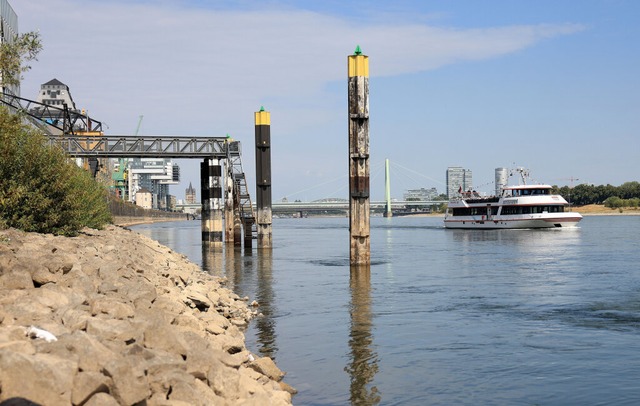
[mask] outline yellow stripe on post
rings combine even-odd
[[[255,125],[270,125],[270,113],[262,109],[258,112],[255,112]]]
[[[354,77],[358,76],[369,77],[369,65],[368,56],[362,55],[349,55],[348,58],[348,73],[349,77]]]

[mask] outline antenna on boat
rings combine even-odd
[[[521,181],[523,185],[526,185],[527,183],[526,179],[529,178],[529,170],[524,168],[525,167],[518,167],[513,170],[512,171],[511,175],[513,176],[514,172],[518,173],[520,176]]]

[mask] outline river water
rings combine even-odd
[[[227,277],[234,292],[258,301],[264,316],[253,320],[245,334],[248,348],[256,354],[272,357],[286,374],[285,381],[300,391],[292,400],[298,405],[454,405],[498,405],[640,404],[640,216],[586,216],[577,229],[525,230],[444,230],[441,218],[425,217],[371,218],[371,269],[350,270],[348,218],[273,219],[273,251],[261,252],[229,249],[217,253],[203,252],[200,243],[200,221],[187,221],[136,226],[131,228],[184,254],[213,274]]]

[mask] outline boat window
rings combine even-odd
[[[541,213],[546,212],[551,213],[564,212],[564,206],[560,205],[541,205],[539,206],[503,206],[501,213],[503,215],[531,214]]]

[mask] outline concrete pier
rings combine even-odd
[[[353,55],[348,56],[348,94],[349,132],[349,185],[350,207],[349,211],[350,251],[350,265],[359,265],[370,264],[370,180],[369,147],[369,69],[368,56],[363,55],[358,45]]]
[[[255,115],[255,134],[256,156],[256,185],[257,223],[257,248],[262,249],[268,249],[272,247],[272,205],[271,182],[271,164],[270,141],[270,113],[261,108]]]

